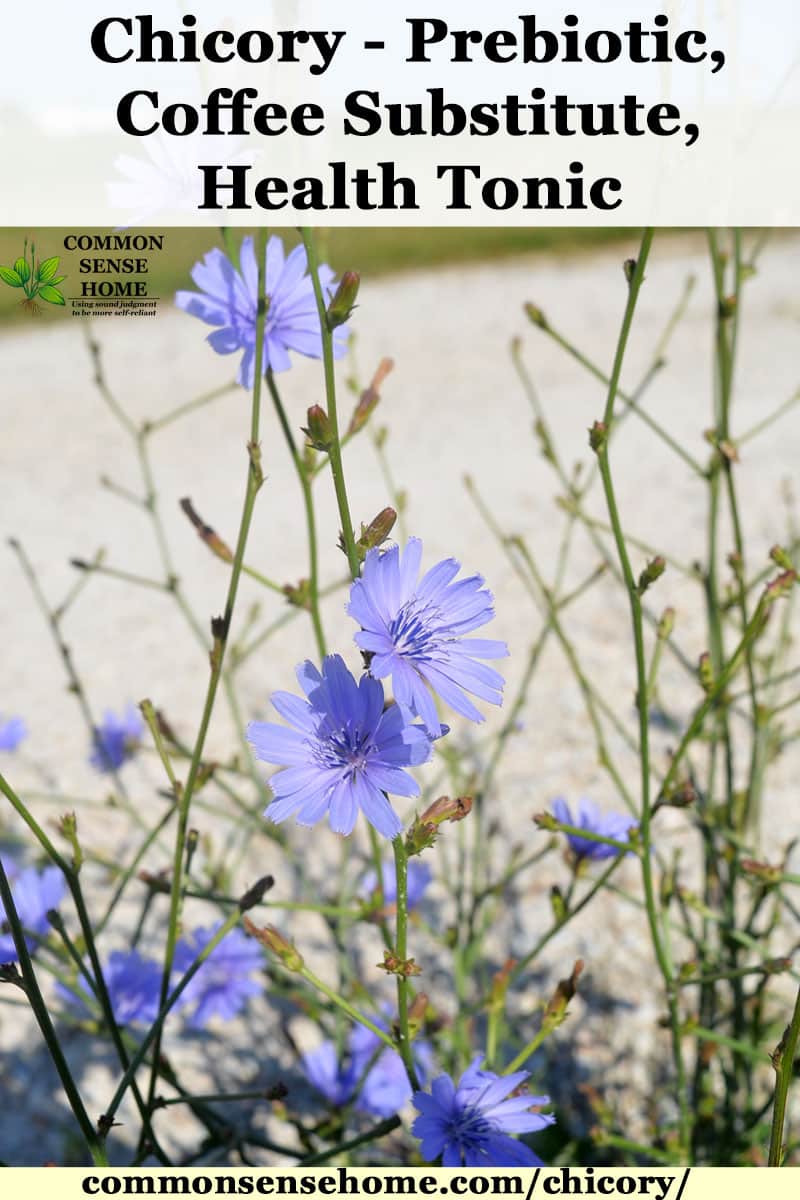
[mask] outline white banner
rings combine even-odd
[[[800,223],[800,173],[797,150],[800,121],[800,10],[794,0],[687,0],[683,3],[579,0],[572,3],[444,2],[375,4],[357,0],[259,0],[120,3],[116,0],[29,0],[2,8],[3,73],[0,77],[0,225],[120,227],[142,223],[180,225],[641,225],[790,225]]]

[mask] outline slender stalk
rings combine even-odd
[[[223,616],[216,624],[215,642],[211,657],[211,670],[203,709],[185,785],[179,800],[172,877],[172,883],[160,998],[162,1009],[166,1003],[177,941],[182,892],[186,842],[191,804],[201,767],[204,747],[221,677],[256,497],[263,481],[260,460],[259,435],[266,313],[265,276],[265,230],[260,230],[257,246],[258,278],[258,306],[255,335],[256,343],[246,490]],[[159,1023],[150,1088],[150,1103],[153,1098],[157,1077],[157,1065],[160,1054],[161,1026]]]
[[[551,1030],[543,1025],[526,1045],[501,1071],[501,1075],[509,1075],[522,1068],[527,1061],[544,1041]]]
[[[768,1162],[769,1166],[782,1166],[784,1151],[783,1141],[788,1095],[794,1071],[794,1066],[800,1035],[800,989],[798,991],[792,1019],[784,1034],[783,1038],[773,1057],[773,1061],[777,1074]]]
[[[352,1005],[304,965],[299,973],[305,980],[324,995],[339,1009],[354,1021],[367,1029],[377,1037],[388,1047],[392,1049],[397,1049],[395,1041],[376,1024],[361,1013]]]
[[[361,1146],[372,1142],[388,1134],[401,1125],[401,1119],[395,1116],[384,1120],[364,1133],[321,1152],[300,1159],[297,1166],[303,1166],[320,1165],[335,1157],[349,1152]]]
[[[120,1081],[104,1116],[107,1124],[112,1121],[127,1090],[132,1083],[152,1044],[156,1042],[160,1045],[161,1033],[165,1019],[201,966],[222,940],[240,920],[240,913],[238,907],[220,927],[206,945],[161,1005],[158,1015],[130,1060],[129,1065]],[[159,1057],[154,1050],[153,1067],[157,1079],[160,1068]],[[153,1102],[152,1096],[149,1102],[152,1108]]]
[[[629,283],[629,292],[609,383],[603,422],[605,434],[597,448],[599,469],[620,566],[629,600],[635,647],[637,686],[636,700],[639,722],[639,743],[641,806],[639,820],[640,828],[642,873],[648,922],[655,955],[665,985],[670,1018],[673,1057],[676,1074],[680,1138],[682,1146],[687,1152],[690,1143],[691,1121],[686,1085],[686,1074],[681,1043],[680,1022],[672,966],[661,930],[651,854],[651,824],[652,808],[650,778],[649,716],[647,686],[647,671],[641,598],[631,565],[617,505],[610,466],[608,441],[614,422],[614,411],[622,368],[638,299],[653,238],[653,230],[648,228],[643,235],[638,256]]]
[[[398,1049],[403,1060],[410,1084],[415,1091],[420,1087],[413,1059],[409,1029],[408,1007],[409,991],[408,980],[402,969],[402,964],[407,960],[407,917],[408,913],[407,890],[407,868],[408,864],[403,835],[394,838],[393,846],[395,861],[397,898],[396,907],[396,941],[395,952],[401,964],[397,979],[398,1015]]]
[[[128,1064],[127,1055],[116,1020],[96,947],[96,935],[87,911],[78,873],[59,852],[32,816],[28,809],[2,775],[0,775],[0,789],[37,839],[53,863],[62,872],[73,899],[91,965],[94,987],[106,1024],[124,1071]],[[167,1161],[149,1127],[147,1108],[137,1086],[133,1092],[145,1128],[150,1132],[158,1156],[163,1162]]]
[[[618,389],[619,380],[610,379],[601,369],[579,350],[563,335],[554,329],[546,320],[534,322],[550,337],[577,361],[595,378],[624,403],[628,412],[633,412],[699,477],[705,478],[705,470],[670,433],[645,411],[638,407],[635,396]]]
[[[625,860],[625,855],[619,855],[611,861],[610,865],[601,873],[582,897],[579,902],[569,908],[563,918],[555,922],[538,940],[532,949],[515,963],[508,976],[509,985],[518,979],[525,970],[538,956],[544,948],[560,930],[586,907],[597,893],[605,887],[611,877]]]
[[[108,1160],[100,1137],[89,1117],[64,1055],[41,993],[22,927],[14,903],[8,880],[0,859],[0,898],[14,941],[25,992],[79,1127],[83,1135],[93,1162],[98,1166],[108,1166]]]
[[[327,317],[327,308],[319,276],[319,265],[312,231],[308,228],[302,228],[301,233],[306,251],[320,322],[325,380],[327,413],[332,433],[332,442],[329,452],[329,457],[342,529],[342,537],[352,578],[356,579],[360,573],[360,564],[346,489],[343,469],[337,407],[332,334]]]
[[[326,645],[319,605],[318,552],[315,511],[311,481],[308,471],[298,450],[272,370],[267,371],[267,385],[302,491],[306,522],[309,560],[309,607],[317,648],[320,658],[326,655]]]

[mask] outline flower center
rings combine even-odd
[[[483,1115],[479,1109],[470,1106],[462,1109],[455,1114],[448,1123],[448,1134],[450,1138],[459,1144],[463,1151],[480,1149],[492,1131],[492,1126]]]
[[[414,597],[403,605],[389,625],[389,632],[398,654],[421,658],[430,657],[442,644],[446,639],[447,629],[440,609],[417,597]]]
[[[320,765],[327,768],[341,768],[345,777],[365,768],[369,757],[374,752],[375,747],[371,740],[371,730],[365,730],[359,725],[349,725],[329,732],[323,741],[319,741],[314,748],[315,756]]]

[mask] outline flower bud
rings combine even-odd
[[[598,453],[604,451],[607,444],[608,436],[608,428],[603,422],[595,421],[589,431],[589,442],[591,449]]]
[[[737,303],[737,297],[733,295],[721,298],[718,308],[718,315],[720,320],[727,320],[733,317],[736,311]]]
[[[310,611],[311,605],[311,596],[310,581],[307,579],[301,579],[297,585],[287,584],[283,586],[283,593],[286,597],[289,604],[295,607],[305,609]]]
[[[544,314],[541,309],[531,303],[526,303],[524,306],[525,313],[531,323],[542,329],[547,329],[547,321]]]
[[[700,655],[698,666],[698,677],[701,685],[706,694],[710,694],[713,690],[714,686],[714,673],[709,652],[705,652]]]
[[[779,974],[791,970],[794,961],[789,957],[777,957],[764,960],[763,967],[765,974]]]
[[[380,363],[367,389],[362,392],[347,429],[347,437],[353,436],[364,426],[380,401],[380,389],[384,381],[394,367],[394,361],[389,358],[383,358]]]
[[[190,498],[184,497],[180,502],[180,506],[201,539],[215,556],[228,563],[233,562],[233,553],[226,543],[222,540],[212,527],[205,523],[196,511]]]
[[[794,569],[793,564],[788,554],[784,548],[776,544],[770,549],[770,557],[774,563],[784,571],[791,571]]]
[[[337,289],[327,309],[327,321],[328,327],[331,331],[348,321],[355,307],[360,285],[360,276],[357,272],[346,271],[342,276]]]
[[[7,983],[19,987],[22,991],[26,991],[26,986],[22,976],[14,962],[0,963],[0,983]]]
[[[470,813],[473,803],[472,798],[467,796],[452,798],[444,796],[436,800],[422,815],[419,819],[424,823],[433,824],[437,827],[446,821],[451,822],[458,822],[462,820]]]
[[[658,623],[656,632],[658,640],[665,641],[671,636],[675,623],[675,609],[669,606],[664,612]]]
[[[780,883],[783,873],[781,867],[751,859],[742,859],[740,865],[743,872],[757,880],[766,886],[774,886]]]
[[[238,902],[240,912],[245,913],[260,903],[267,891],[271,889],[274,884],[274,879],[272,875],[267,875],[261,878],[242,895]]]
[[[71,845],[73,853],[73,868],[76,873],[80,870],[83,860],[83,854],[78,837],[78,830],[76,814],[73,811],[62,815],[60,822],[60,832]]]
[[[665,559],[661,556],[655,556],[647,565],[640,575],[637,590],[640,596],[644,594],[652,584],[656,582],[664,572],[666,568],[666,564]]]
[[[309,445],[318,450],[328,451],[334,440],[333,430],[326,412],[318,404],[308,408],[307,417],[308,425],[303,430],[307,437]]]
[[[511,973],[516,963],[516,959],[508,958],[502,967],[493,977],[487,1006],[489,1010],[500,1013],[504,1010],[507,991]]]
[[[568,914],[567,906],[563,894],[557,885],[553,885],[550,890],[550,899],[551,907],[555,921],[559,924],[565,920]]]
[[[410,855],[420,854],[423,850],[432,847],[435,843],[439,833],[439,826],[446,822],[457,822],[464,819],[472,809],[472,798],[467,796],[452,799],[445,796],[438,799],[420,816],[415,819],[407,835],[406,842],[406,852]]]
[[[425,1020],[428,1011],[429,1003],[429,998],[424,992],[420,992],[415,997],[408,1010],[409,1035],[413,1038],[422,1026]]]
[[[793,568],[785,571],[769,583],[765,589],[764,598],[769,603],[777,599],[788,596],[793,586],[798,580],[798,574]]]
[[[569,977],[560,981],[546,1006],[543,1018],[543,1026],[550,1030],[554,1029],[563,1023],[567,1016],[568,1004],[577,992],[578,980],[584,968],[584,961],[578,958],[575,962]]]
[[[397,520],[397,513],[392,507],[386,507],[367,525],[361,524],[361,533],[357,543],[360,558],[365,556],[368,550],[381,546],[389,536]]]
[[[697,792],[692,782],[688,778],[670,788],[668,792],[662,795],[658,802],[658,807],[688,808],[695,804],[698,799]]]
[[[385,950],[383,961],[375,965],[389,974],[393,974],[407,979],[411,976],[422,974],[422,968],[417,965],[414,958],[410,958],[405,960],[401,959],[392,951]]]
[[[248,918],[244,916],[243,923],[246,931],[258,941],[272,954],[281,961],[288,971],[300,972],[304,965],[304,960],[294,944],[286,940],[280,932],[272,925],[261,928],[257,926]]]
[[[548,811],[544,811],[535,815],[532,818],[537,827],[545,831],[556,832],[560,829],[560,824],[552,813]]]

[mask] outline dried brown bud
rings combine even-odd
[[[239,900],[238,904],[240,912],[245,913],[260,903],[264,895],[274,886],[274,877],[269,874],[261,878],[244,893]]]
[[[357,549],[359,553],[359,557],[363,559],[368,551],[382,545],[389,536],[397,520],[397,513],[392,507],[386,507],[367,525],[362,523],[360,536],[357,542]]]
[[[389,358],[383,358],[380,363],[368,387],[362,392],[350,421],[347,432],[348,437],[352,436],[364,426],[380,401],[380,388],[394,366],[393,360]]]
[[[793,569],[788,569],[769,583],[765,590],[764,599],[770,603],[777,599],[788,596],[793,586],[797,581],[798,577],[797,572]]]
[[[410,958],[405,960],[401,959],[391,951],[385,950],[383,961],[375,965],[389,974],[392,974],[407,978],[418,975],[422,973],[422,968],[417,965],[414,958]]]
[[[767,863],[751,859],[742,859],[740,863],[741,868],[744,873],[758,880],[766,886],[773,886],[780,883],[783,873],[782,868],[778,866],[773,866]]]
[[[554,1029],[566,1019],[568,1005],[576,993],[578,984],[578,979],[584,968],[583,960],[577,959],[574,964],[570,975],[558,983],[555,990],[546,1007],[543,1019],[543,1025],[550,1029]]]
[[[206,544],[213,554],[222,560],[229,563],[233,561],[233,554],[231,550],[215,531],[212,527],[205,523],[195,509],[190,498],[186,497],[180,500],[180,507],[192,524],[201,540]]]
[[[446,822],[457,822],[464,819],[470,813],[473,803],[471,797],[465,796],[452,799],[448,797],[440,797],[420,816],[415,819],[407,835],[406,842],[406,852],[410,855],[415,855],[434,845],[439,833],[439,827]]]
[[[283,963],[287,970],[294,972],[300,972],[304,965],[304,960],[294,944],[288,941],[283,936],[274,926],[270,925],[260,928],[245,916],[243,922],[246,931]]]
[[[472,798],[468,796],[457,797],[453,799],[443,796],[434,801],[425,811],[420,818],[423,823],[439,825],[445,822],[458,822],[464,819],[471,811],[473,803]]]

